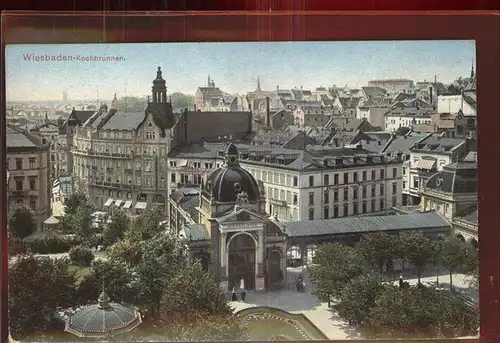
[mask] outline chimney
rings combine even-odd
[[[269,129],[270,125],[270,101],[269,97],[266,97],[266,111],[265,124]]]
[[[433,102],[433,87],[429,87],[430,99],[430,103],[432,106]]]

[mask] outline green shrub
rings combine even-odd
[[[25,247],[23,243],[23,240],[16,237],[9,237],[8,242],[8,251],[10,256],[16,256],[16,255],[24,253],[26,251]]]
[[[69,251],[71,247],[74,243],[69,239],[62,237],[58,235],[51,234],[44,236],[28,237],[23,240],[23,243],[26,250],[30,250],[32,253],[39,254],[51,254],[64,253]]]
[[[91,264],[94,259],[94,254],[91,249],[88,248],[80,245],[81,246],[75,246],[70,249],[69,254],[70,261],[75,265],[82,266],[86,267],[91,265]]]

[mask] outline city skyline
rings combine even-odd
[[[415,81],[434,80],[435,75],[440,82],[449,83],[461,76],[467,78],[475,61],[475,41],[373,41],[369,42],[293,42],[211,43],[111,44],[63,45],[18,45],[6,47],[6,101],[20,101],[61,100],[66,90],[70,100],[105,101],[112,99],[115,92],[118,97],[129,96],[143,96],[148,94],[158,66],[162,68],[169,94],[180,92],[193,95],[198,87],[206,85],[208,74],[215,82],[217,87],[228,93],[243,94],[256,89],[258,76],[262,90],[275,90],[277,86],[284,89],[298,88],[313,89],[320,86],[355,87],[366,86],[371,79],[403,78]],[[85,61],[89,55],[113,59],[108,61]],[[47,56],[54,61],[41,61]]]

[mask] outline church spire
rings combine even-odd
[[[471,75],[470,78],[473,79],[474,79],[475,75],[474,68],[474,61],[472,61]]]
[[[211,82],[210,78],[210,74],[208,74],[207,87],[210,87]]]
[[[257,83],[257,91],[260,91],[261,90],[260,85],[260,76],[258,76]]]

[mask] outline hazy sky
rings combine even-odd
[[[472,63],[475,59],[475,45],[473,41],[389,41],[385,42],[269,42],[247,43],[196,43],[130,44],[44,45],[11,45],[6,47],[6,100],[53,100],[62,99],[62,93],[66,89],[70,99],[83,100],[96,100],[99,92],[99,100],[112,99],[114,92],[119,97],[123,96],[126,88],[128,95],[145,95],[150,93],[152,80],[156,77],[157,67],[161,65],[169,92],[180,92],[194,94],[197,88],[206,84],[208,73],[214,79],[217,86],[229,93],[244,93],[254,90],[259,76],[262,90],[275,90],[278,84],[283,89],[303,86],[309,90],[319,86],[346,86],[357,87],[365,85],[370,79],[391,78],[408,78],[416,81],[433,80],[436,74],[439,81],[446,83],[469,75]],[[28,54],[73,56],[73,61],[28,61]],[[76,56],[113,56],[122,57],[123,61],[76,61]]]

